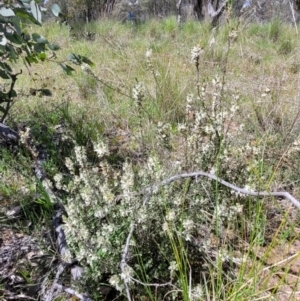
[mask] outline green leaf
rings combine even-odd
[[[32,55],[30,56],[26,56],[25,58],[28,64],[31,65],[31,63],[38,63],[38,60],[36,55]]]
[[[40,9],[38,4],[33,0],[30,2],[31,12],[32,14],[36,20],[40,23],[42,22],[42,17]]]
[[[75,71],[73,68],[68,65],[67,65],[63,63],[59,63],[59,64],[65,72],[69,75],[71,75],[73,71]]]
[[[9,75],[8,75],[6,70],[0,69],[0,77],[4,79],[10,79]]]
[[[9,20],[6,18],[0,15],[0,23],[6,24],[9,23]]]
[[[23,8],[14,8],[14,11],[17,16],[21,18],[30,20],[33,23],[37,25],[41,25],[40,22],[37,21],[34,16],[27,11]]]
[[[9,71],[7,72],[12,72],[12,70],[11,65],[10,67],[7,63],[3,62],[0,62],[0,67],[3,69]]]
[[[48,42],[46,38],[42,36],[38,35],[40,34],[34,33],[32,35],[32,39],[36,42],[42,44],[48,44]]]
[[[12,45],[8,45],[8,49],[10,53],[10,58],[15,61],[17,60],[18,56],[18,54],[17,54],[15,49]]]
[[[90,60],[87,58],[83,56],[81,56],[82,61],[87,64],[91,67],[94,66],[94,63]]]
[[[0,110],[2,113],[6,113],[6,110],[1,106],[0,105]]]
[[[6,93],[2,93],[4,92],[0,91],[0,103],[7,102],[9,101],[8,94]]]
[[[0,51],[1,55],[6,54],[7,53],[7,49],[6,46],[4,46],[0,44]]]
[[[34,46],[34,51],[37,53],[45,52],[46,50],[45,44],[34,44],[33,48]]]
[[[10,96],[13,97],[17,97],[17,92],[14,90],[12,90]]]
[[[67,60],[77,65],[80,65],[82,62],[81,56],[73,53],[69,53],[67,56]]]
[[[51,4],[51,9],[54,16],[59,17],[60,13],[61,15],[61,10],[59,6],[57,4],[53,4],[52,6]]]
[[[32,39],[31,38],[30,34],[26,33],[22,33],[23,38],[25,42],[28,42]]]
[[[34,41],[38,41],[36,40],[39,39],[41,36],[39,34],[35,33],[32,34],[32,38]]]
[[[48,44],[49,49],[53,51],[56,51],[60,49],[60,47],[58,45],[54,44]]]
[[[41,54],[40,52],[38,56],[41,61],[45,61],[46,59],[46,53],[45,52],[41,52]]]
[[[10,8],[8,8],[4,6],[0,8],[0,15],[4,16],[5,17],[10,17],[15,16],[15,15],[14,11]]]
[[[77,54],[71,53],[70,52],[67,56],[67,59],[73,63],[77,65],[81,65],[83,62],[87,64],[92,67],[93,65],[94,67],[94,63],[92,61],[85,57]]]
[[[11,20],[15,29],[15,30],[17,33],[17,34],[21,36],[22,34],[21,25],[21,21],[19,17],[17,16],[15,16],[11,18]]]
[[[23,41],[22,37],[20,36],[15,32],[12,34],[7,34],[6,37],[10,42],[18,45],[22,45]]]

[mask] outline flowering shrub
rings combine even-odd
[[[192,49],[191,58],[197,72],[197,81],[195,90],[186,95],[185,115],[183,120],[175,124],[171,124],[160,121],[155,123],[157,152],[146,152],[140,160],[136,161],[125,158],[116,161],[108,138],[99,137],[92,143],[93,147],[76,145],[72,156],[65,158],[65,166],[69,172],[55,175],[54,179],[57,190],[66,192],[65,206],[68,216],[64,220],[64,228],[69,246],[80,263],[86,267],[85,282],[97,284],[104,277],[118,291],[125,295],[127,287],[138,294],[144,292],[140,288],[144,286],[155,287],[158,300],[162,299],[166,291],[170,289],[174,290],[173,297],[181,295],[187,300],[197,300],[204,295],[204,283],[200,273],[208,273],[207,262],[222,270],[225,264],[244,260],[231,256],[229,250],[222,242],[227,241],[229,246],[236,238],[232,231],[239,231],[240,221],[250,230],[257,227],[246,219],[254,213],[245,208],[245,198],[223,187],[208,179],[190,179],[163,186],[155,186],[171,175],[188,171],[201,170],[215,174],[228,181],[255,190],[262,177],[250,171],[259,168],[261,163],[259,155],[262,151],[262,144],[253,145],[250,141],[242,141],[238,139],[245,125],[237,123],[240,107],[240,95],[227,87],[224,73],[200,84],[200,62],[203,51],[201,47],[197,46]],[[136,112],[142,128],[143,106],[147,91],[143,83],[139,82],[133,88],[133,98]],[[148,50],[146,54],[147,67],[156,82],[156,71],[151,59],[152,51]],[[133,138],[135,143],[142,139],[142,130]],[[130,229],[134,229],[133,234],[129,235]]]

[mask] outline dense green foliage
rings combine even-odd
[[[42,63],[47,60],[51,60],[55,61],[56,56],[54,52],[60,49],[58,45],[50,43],[45,37],[33,32],[32,34],[30,25],[41,25],[43,7],[39,6],[38,1],[24,1],[26,0],[15,3],[8,1],[1,5],[0,10],[0,32],[1,36],[0,47],[0,54],[1,58],[0,69],[0,76],[5,82],[0,91],[0,111],[2,114],[0,121],[3,122],[7,115],[14,99],[16,98],[17,94],[14,88],[18,75],[22,74],[22,69],[15,72],[13,66],[16,61],[22,59],[24,65],[28,68],[35,63]],[[92,65],[91,61],[84,57],[72,53],[67,56],[67,60],[78,65],[84,63]],[[64,62],[57,62],[68,75],[74,69]],[[52,4],[52,10],[55,16],[60,17],[60,9],[56,4]],[[50,93],[45,90],[44,93]]]

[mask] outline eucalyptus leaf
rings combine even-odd
[[[55,51],[59,50],[61,48],[59,46],[55,44],[50,44],[49,42],[48,46],[50,50]]]
[[[91,67],[94,66],[94,63],[90,60],[87,58],[83,56],[81,56],[82,62],[86,63],[87,64]]]
[[[53,4],[52,6],[51,4],[51,9],[54,16],[59,17],[60,13],[61,15],[61,10],[59,6],[57,4]]]
[[[17,34],[21,36],[22,32],[21,27],[21,21],[19,17],[17,16],[15,16],[11,18],[11,20]]]
[[[59,63],[59,64],[65,72],[69,75],[71,75],[73,71],[75,71],[73,68],[68,65],[67,65],[63,63]]]
[[[6,70],[0,69],[0,77],[4,79],[10,79],[10,76],[8,75]]]
[[[35,44],[34,45],[34,51],[37,53],[45,52],[46,50],[45,44],[39,43]]]
[[[16,61],[18,57],[18,53],[17,55],[15,48],[11,45],[9,45],[7,46],[10,53],[10,58],[15,61]]]
[[[69,53],[67,56],[68,61],[69,61],[77,65],[79,65],[83,62],[82,61],[80,56],[73,53]]]
[[[7,34],[6,37],[11,43],[19,45],[22,45],[23,41],[22,37],[15,32],[12,34]]]
[[[37,25],[41,25],[40,22],[37,21],[33,15],[28,12],[28,11],[23,8],[14,8],[15,14],[19,17],[21,18],[30,20],[31,22]]]
[[[32,35],[32,39],[36,42],[42,44],[48,44],[48,42],[46,38],[42,36],[38,35],[40,34],[34,33]]]
[[[7,72],[12,72],[12,68],[6,63],[4,62],[0,62],[0,67],[3,69],[9,71]]]
[[[38,4],[33,0],[30,2],[31,12],[32,14],[36,20],[40,23],[42,22],[42,15]]]
[[[10,93],[10,97],[17,97],[17,92],[14,90],[13,89]]]
[[[1,15],[5,17],[10,17],[15,16],[15,15],[14,11],[10,8],[4,6],[0,8],[0,15]]]

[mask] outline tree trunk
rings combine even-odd
[[[212,23],[212,24],[216,24],[223,12],[227,4],[228,0],[226,0],[221,3],[220,4],[220,0],[198,0],[194,1],[194,10],[198,18],[199,19],[203,19]]]

